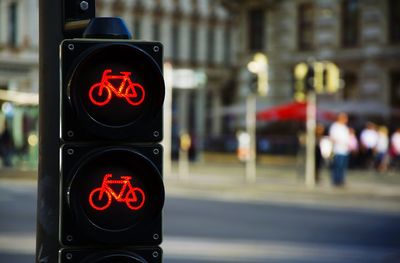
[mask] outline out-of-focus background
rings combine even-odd
[[[124,19],[136,40],[158,40],[164,44],[167,97],[165,105],[165,180],[167,195],[165,211],[165,262],[205,263],[210,262],[338,262],[400,262],[400,1],[393,0],[96,0],[97,16],[119,16]],[[0,262],[32,262],[34,257],[36,188],[39,137],[38,116],[38,0],[0,0]],[[331,177],[334,143],[329,137],[329,130],[340,112],[348,114],[348,126],[354,133],[344,184],[334,184]]]

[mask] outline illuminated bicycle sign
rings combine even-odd
[[[111,69],[107,69],[103,72],[101,81],[92,85],[89,91],[89,95],[90,101],[94,104],[98,106],[104,106],[109,103],[112,98],[113,93],[117,98],[124,98],[130,105],[134,106],[138,106],[144,101],[145,97],[145,91],[142,85],[138,83],[134,83],[130,78],[132,72],[120,72],[121,75],[109,75],[112,71]],[[116,88],[111,81],[115,80],[122,80],[118,88]]]
[[[127,139],[134,141],[158,142],[162,140],[162,107],[165,91],[165,86],[162,74],[161,45],[157,44],[135,43],[112,43],[97,41],[95,46],[91,41],[67,40],[62,45],[62,68],[63,80],[61,118],[62,116],[62,138],[67,141],[92,139],[96,138],[116,140]],[[72,64],[71,69],[64,66],[68,64]],[[153,52],[156,44],[158,52]],[[69,49],[73,44],[74,50]]]
[[[101,187],[95,189],[90,193],[89,200],[90,205],[95,209],[101,211],[107,209],[111,205],[113,197],[117,202],[125,202],[127,207],[132,210],[138,210],[142,208],[144,204],[145,200],[145,196],[144,192],[141,188],[137,187],[133,187],[130,181],[133,178],[130,176],[121,176],[121,180],[112,180],[112,174],[106,174],[103,179]],[[122,185],[118,193],[110,186],[112,185]]]
[[[158,145],[124,146],[111,146],[98,148],[94,151],[89,145],[66,145],[62,151],[62,184],[63,192],[67,193],[63,198],[62,218],[63,222],[62,237],[65,244],[79,244],[79,240],[68,240],[68,235],[84,236],[88,239],[97,241],[108,242],[112,239],[122,243],[124,239],[134,243],[139,237],[134,234],[146,232],[145,236],[152,242],[156,242],[153,238],[154,233],[161,233],[161,213],[164,202],[164,188],[161,173],[161,155],[162,147]],[[74,154],[70,155],[72,149],[74,150]]]

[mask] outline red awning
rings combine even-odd
[[[300,102],[291,102],[291,103],[279,105],[274,107],[268,108],[261,111],[257,112],[257,120],[264,121],[283,121],[287,120],[302,121],[306,121],[307,109],[307,104]],[[336,119],[336,113],[320,109],[317,109],[317,119],[320,120],[332,121]]]

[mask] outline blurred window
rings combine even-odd
[[[225,42],[223,47],[224,53],[224,63],[225,65],[229,65],[231,61],[231,50],[232,46],[231,39],[231,29],[229,25],[228,24],[225,28],[224,35],[224,42]]]
[[[359,43],[360,24],[359,23],[360,9],[359,0],[342,0],[342,8],[341,31],[341,41],[343,47],[356,47]]]
[[[400,1],[398,0],[389,0],[389,24],[390,42],[393,43],[400,43]]]
[[[141,17],[139,16],[135,16],[133,24],[133,34],[135,39],[140,39],[141,37]]]
[[[301,50],[310,50],[314,48],[314,5],[311,3],[304,3],[299,5],[298,12],[298,24],[299,28],[298,33],[298,48]]]
[[[346,100],[355,99],[359,96],[357,95],[358,85],[358,78],[356,74],[357,73],[345,71],[343,75],[344,86],[343,93],[343,98]]]
[[[264,49],[266,40],[265,37],[265,10],[257,8],[258,9],[250,9],[248,12],[248,45],[249,51],[260,51]]]
[[[175,21],[174,23],[173,21],[172,29],[171,34],[172,32],[172,58],[174,61],[178,61],[179,57],[180,42],[179,39],[180,38],[179,25],[177,21]]]
[[[155,40],[160,41],[161,40],[160,35],[160,21],[158,19],[153,22],[153,40]]]
[[[17,22],[18,13],[17,15],[18,10],[18,6],[16,2],[14,2],[9,5],[8,15],[9,19],[8,28],[8,42],[11,47],[16,47],[17,45],[17,37],[18,31],[17,32],[18,27]]]
[[[391,107],[396,108],[400,108],[400,71],[392,71],[390,75],[390,93]]]
[[[213,22],[209,23],[207,35],[207,44],[208,42],[207,51],[207,60],[209,64],[213,64],[215,52],[214,53],[215,47],[215,27]]]
[[[192,22],[190,29],[190,37],[189,42],[190,40],[189,49],[189,57],[192,62],[195,63],[197,60],[198,38],[198,30],[197,26],[195,22]]]
[[[160,41],[161,41],[161,24],[164,14],[162,7],[159,5],[158,5],[154,8],[153,13],[153,23],[152,28],[153,40]]]

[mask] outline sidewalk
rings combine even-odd
[[[164,175],[165,186],[167,195],[191,198],[200,198],[212,200],[267,203],[285,205],[302,205],[302,206],[335,208],[356,210],[393,212],[400,213],[400,172],[394,175],[379,175],[372,171],[359,170],[359,171],[350,170],[347,175],[347,182],[345,187],[339,188],[331,187],[328,169],[322,170],[321,181],[314,189],[310,189],[305,186],[303,172],[295,166],[290,164],[268,165],[258,165],[257,170],[257,179],[255,183],[247,183],[245,179],[245,170],[244,165],[237,163],[219,163],[210,161],[206,163],[195,163],[190,165],[189,174],[180,179],[177,164],[173,162],[172,173]],[[0,178],[37,180],[37,170],[0,169]]]
[[[379,175],[372,171],[356,170],[350,170],[347,174],[347,182],[345,187],[337,188],[331,186],[328,169],[322,170],[321,181],[314,189],[310,189],[305,186],[303,173],[291,165],[257,166],[257,178],[256,183],[246,183],[244,166],[230,163],[226,165],[208,162],[204,164],[191,164],[189,176],[183,178],[179,178],[177,163],[173,165],[171,175],[166,175],[165,181],[167,193],[173,195],[188,196],[229,201],[275,203],[295,205],[320,206],[334,208],[344,208],[362,210],[376,210],[388,212],[400,213],[400,173],[393,175]]]

